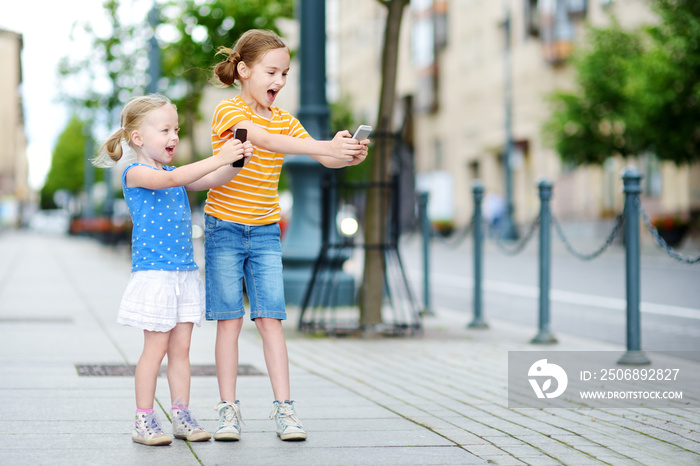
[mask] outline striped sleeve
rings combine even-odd
[[[215,110],[212,122],[212,139],[213,143],[217,138],[222,144],[223,140],[230,138],[231,128],[241,121],[250,119],[250,115],[247,115],[245,109],[235,105],[233,101],[229,100],[225,100],[220,103]],[[215,144],[213,148],[217,153],[219,147]]]
[[[310,136],[301,123],[297,118],[288,113],[287,113],[286,117],[288,118],[289,129],[287,135],[298,138],[306,138],[310,137]]]

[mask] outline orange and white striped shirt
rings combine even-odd
[[[249,163],[227,184],[209,190],[205,205],[204,212],[222,220],[235,222],[248,225],[263,225],[280,221],[280,211],[278,191],[278,184],[283,162],[284,154],[270,152],[254,145],[253,156]],[[281,134],[301,138],[310,137],[299,121],[289,113],[277,107],[269,107],[273,115],[268,119],[258,115],[237,95],[232,99],[223,100],[216,108],[212,122],[212,151],[216,155],[226,140],[233,138],[232,127],[242,120],[248,120],[272,134]]]

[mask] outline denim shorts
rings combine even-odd
[[[244,279],[250,307],[250,318],[266,317],[284,320],[286,317],[280,236],[280,229],[277,223],[266,225],[247,225],[221,220],[209,215],[205,215],[205,266],[206,320],[225,320],[241,318],[245,315],[243,296],[243,281]]]

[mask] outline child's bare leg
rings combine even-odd
[[[239,361],[238,346],[238,340],[243,322],[243,317],[238,319],[220,320],[217,323],[217,331],[215,349],[216,370],[221,400],[236,403],[236,387]]]
[[[288,356],[287,349],[281,321],[273,318],[256,318],[255,323],[262,338],[264,355],[270,379],[275,400],[282,401],[290,400],[290,390]]]
[[[168,349],[168,343],[170,336],[170,332],[157,332],[144,330],[144,348],[135,370],[135,387],[136,405],[138,409],[153,409],[154,400],[158,373],[162,361]]]
[[[167,374],[171,397],[171,404],[176,405],[175,400],[184,403],[184,406],[189,406],[191,373],[189,356],[192,330],[193,330],[193,323],[179,323],[171,330],[167,353],[168,357]]]

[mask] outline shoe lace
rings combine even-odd
[[[188,409],[181,409],[178,417],[178,421],[187,426],[187,428],[194,430],[203,430],[198,421],[195,415]]]
[[[268,419],[275,419],[276,416],[279,416],[280,423],[284,426],[294,426],[303,427],[301,421],[296,415],[294,410],[291,404],[284,403],[280,403],[275,405]]]
[[[237,405],[233,403],[227,402],[224,406],[222,411],[224,418],[227,423],[232,423],[235,419],[237,424],[240,425],[243,423],[242,415],[240,409]]]
[[[147,414],[145,421],[146,429],[154,433],[162,433],[162,428],[157,416],[156,416],[155,412],[151,412]]]

